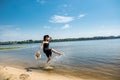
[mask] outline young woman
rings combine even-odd
[[[47,63],[51,60],[52,52],[56,54],[61,55],[61,53],[53,49],[50,49],[49,46],[49,42],[51,39],[52,38],[48,35],[44,35],[43,40],[43,41],[39,50],[41,50],[43,47],[43,51],[46,55],[48,59],[47,62]]]

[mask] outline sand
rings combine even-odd
[[[0,65],[0,80],[84,80],[86,79],[82,79],[77,77],[72,76],[68,76],[52,73],[48,74],[40,72],[36,72],[30,71],[32,72],[27,72],[26,70],[18,68],[15,68],[13,67]]]

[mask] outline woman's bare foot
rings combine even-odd
[[[61,53],[58,54],[59,56],[63,54]]]

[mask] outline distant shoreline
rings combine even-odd
[[[50,42],[62,42],[75,41],[82,41],[95,40],[100,40],[113,39],[120,39],[120,36],[95,36],[97,37],[93,37],[81,38],[72,38],[58,39],[54,39]],[[26,40],[22,41],[10,41],[4,42],[0,42],[0,45],[4,45],[17,44],[26,44],[35,43],[39,43],[43,41],[41,40]]]
[[[23,46],[13,46],[11,47],[0,47],[0,50],[11,50],[16,49],[27,48]]]

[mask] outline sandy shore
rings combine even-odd
[[[42,73],[38,72],[40,73],[36,72],[27,72],[26,70],[22,69],[15,68],[13,67],[0,65],[0,80],[84,80],[86,79],[81,79],[73,76],[69,76],[61,75],[53,73],[49,74],[44,73],[40,72]]]

